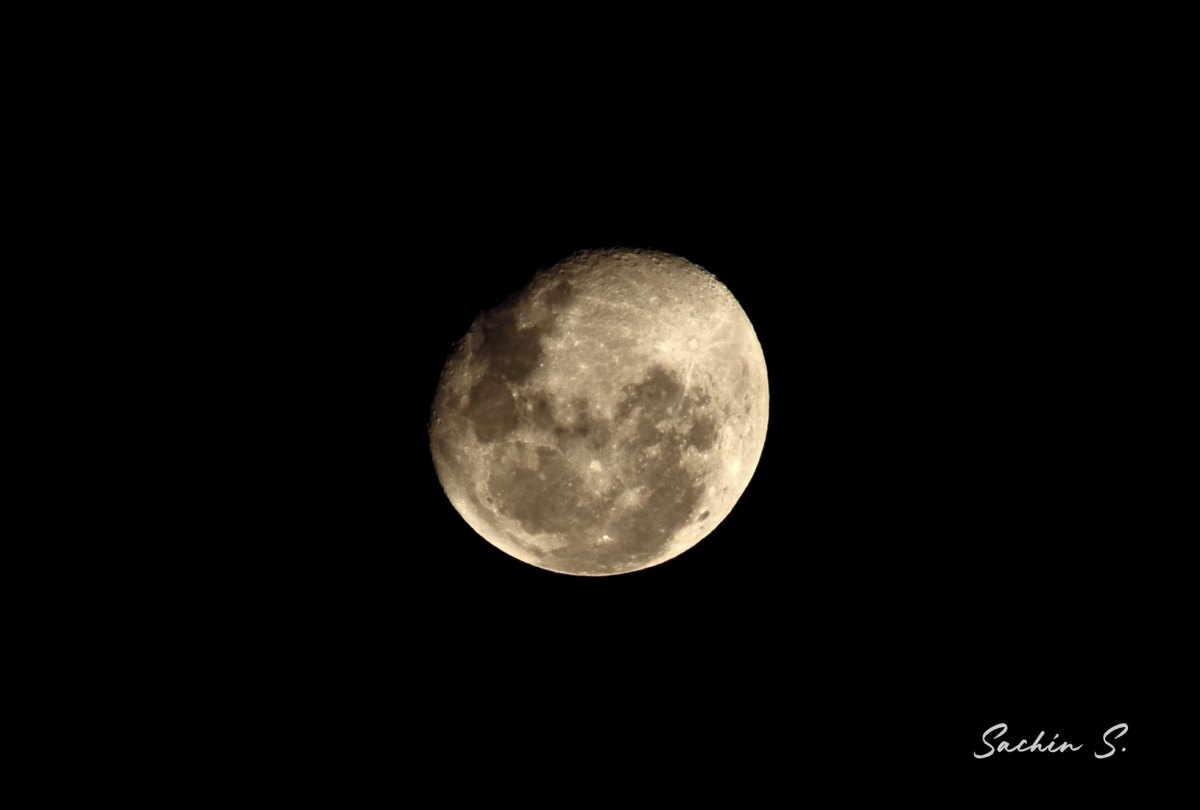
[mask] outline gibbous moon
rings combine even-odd
[[[454,507],[477,533],[504,552],[534,566],[565,574],[600,576],[630,572],[663,563],[697,544],[729,514],[753,475],[765,442],[769,402],[767,372],[762,350],[751,323],[733,295],[712,275],[680,257],[654,251],[609,249],[581,252],[534,276],[530,283],[501,306],[481,315],[447,361],[436,394],[430,426],[431,449],[439,480]]]

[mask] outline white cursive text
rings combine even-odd
[[[997,738],[1006,733],[1008,729],[1006,724],[1001,723],[993,726],[983,733],[982,742],[990,748],[987,753],[974,755],[977,760],[989,757],[998,752],[1039,752],[1060,753],[1066,751],[1080,751],[1082,746],[1073,745],[1064,740],[1055,747],[1055,743],[1059,735],[1055,734],[1053,739],[1049,743],[1043,744],[1044,731],[1040,732],[1032,744],[1023,739],[1013,747],[1006,741],[1001,741],[994,747],[988,738],[995,731]]]
[[[1065,740],[1060,741],[1057,732],[1049,742],[1043,742],[1045,731],[1040,731],[1032,743],[1024,739],[1012,746],[1008,741],[998,739],[1008,732],[1008,726],[1002,722],[987,729],[982,736],[982,741],[988,750],[984,753],[974,753],[975,759],[986,759],[997,753],[1018,753],[1041,752],[1050,753],[1077,752],[1083,749],[1083,745],[1074,745]],[[1117,748],[1112,741],[1123,737],[1129,730],[1128,723],[1120,723],[1109,728],[1102,737],[1102,742],[1108,749],[1106,753],[1094,753],[1095,759],[1105,759],[1116,753]],[[1121,751],[1127,750],[1122,746]]]

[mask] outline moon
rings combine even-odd
[[[760,458],[767,433],[769,398],[766,362],[753,326],[734,296],[714,276],[681,257],[648,250],[606,249],[581,252],[535,275],[528,285],[500,306],[479,316],[445,363],[429,420],[431,452],[440,483],[455,509],[478,534],[509,555],[537,567],[568,575],[601,576],[632,572],[665,562],[697,544],[729,514],[749,483]]]

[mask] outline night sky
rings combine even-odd
[[[664,130],[556,147],[513,137],[454,154],[413,219],[411,306],[420,310],[404,336],[405,477],[417,489],[402,500],[421,520],[402,540],[401,579],[437,599],[408,615],[411,629],[452,668],[464,661],[479,690],[454,696],[468,727],[487,728],[488,751],[502,749],[505,727],[531,724],[546,733],[554,762],[602,756],[582,727],[616,728],[630,746],[620,767],[646,767],[665,751],[678,752],[713,779],[743,780],[763,770],[779,775],[809,756],[837,766],[865,746],[873,763],[974,778],[982,732],[1005,721],[1011,742],[1059,733],[1096,749],[1104,729],[1127,721],[1128,763],[1162,745],[1171,722],[1142,684],[1175,671],[1171,638],[1182,592],[1158,581],[1178,539],[1157,506],[1172,485],[1149,458],[1164,438],[1148,412],[1166,374],[1152,347],[1170,339],[1171,319],[1155,320],[1162,293],[1151,269],[1165,262],[1155,235],[1162,222],[1136,205],[1124,179],[1098,176],[1084,146],[1059,159],[1072,137],[1064,128],[1055,151],[1009,130],[973,128],[960,118],[963,134],[949,141],[834,122],[802,133],[760,120],[760,127],[725,144],[680,142]],[[771,420],[759,469],[733,513],[698,546],[660,567],[610,578],[576,578],[534,569],[499,552],[464,524],[438,486],[424,432],[441,364],[478,312],[499,303],[537,271],[582,248],[647,247],[683,256],[713,273],[734,293],[757,330],[771,379]],[[784,751],[755,731],[765,724],[789,729]],[[1014,755],[1004,768],[1044,768]],[[1088,752],[1063,768],[1093,766]]]

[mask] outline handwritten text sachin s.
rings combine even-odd
[[[975,759],[986,759],[996,753],[1053,753],[1078,752],[1084,749],[1084,745],[1074,745],[1064,739],[1060,741],[1057,732],[1049,742],[1042,742],[1046,732],[1040,731],[1032,743],[1022,738],[1015,746],[999,738],[1008,732],[1008,726],[1002,722],[986,730],[982,736],[982,741],[988,750],[984,753],[974,752]],[[1128,724],[1120,723],[1108,729],[1102,736],[1102,743],[1107,749],[1106,753],[1094,752],[1095,759],[1106,759],[1118,751],[1113,741],[1123,737],[1129,730]],[[1119,750],[1126,751],[1123,745]]]

